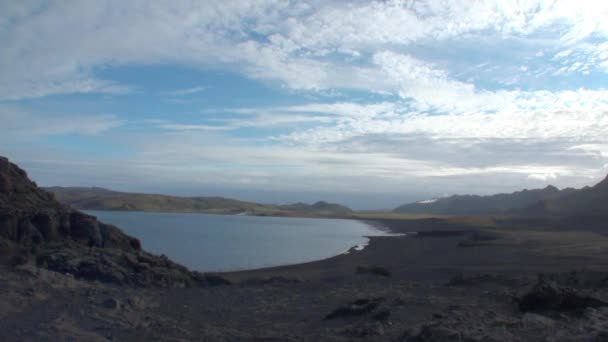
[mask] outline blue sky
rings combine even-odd
[[[553,185],[578,187],[595,183],[608,173],[608,22],[608,5],[598,1],[297,1],[245,0],[215,2],[149,1],[0,1],[0,153],[23,165],[41,185],[101,186],[120,190],[170,193],[181,195],[222,195],[266,202],[332,200],[360,208],[389,208],[405,202],[458,193],[486,194]]]

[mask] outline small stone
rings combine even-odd
[[[120,301],[115,298],[109,298],[103,302],[103,306],[106,308],[115,310],[120,308],[121,304]]]
[[[555,324],[554,320],[548,317],[537,314],[530,313],[526,313],[522,318],[522,321],[525,326],[539,328],[549,328],[554,326]]]
[[[382,310],[373,316],[373,319],[377,321],[386,321],[390,318],[391,312],[388,310]]]

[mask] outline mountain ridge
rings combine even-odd
[[[597,218],[608,218],[608,176],[601,181],[593,186],[583,188],[573,193],[561,197],[543,200],[525,208],[513,211],[515,215],[526,217],[549,218],[568,218],[573,219],[579,217],[587,220]]]
[[[419,213],[449,215],[498,215],[507,213],[514,209],[525,208],[538,202],[544,200],[564,196],[580,190],[570,188],[566,188],[561,190],[551,185],[549,185],[542,189],[526,189],[510,193],[502,193],[491,195],[454,195],[429,201],[422,201],[401,205],[392,211],[399,213]]]

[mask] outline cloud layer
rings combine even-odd
[[[608,69],[608,5],[597,1],[530,1],[513,3],[501,1],[254,1],[243,0],[226,2],[66,1],[23,1],[6,4],[0,16],[0,39],[4,47],[0,59],[0,108],[2,152],[36,165],[39,175],[49,182],[67,183],[58,176],[63,165],[82,165],[81,183],[92,162],[107,184],[130,175],[144,188],[170,184],[176,179],[192,184],[292,191],[334,191],[342,193],[405,193],[434,196],[446,193],[507,191],[553,183],[560,185],[584,185],[604,176],[608,162],[608,91],[605,87]],[[205,80],[157,92],[157,96],[199,115],[168,113],[137,114],[117,105],[110,111],[79,111],[78,104],[89,94],[102,95],[130,104],[151,91],[143,78],[122,79],[110,76],[112,70],[144,66],[153,69],[175,64],[200,73],[227,72],[255,82],[259,88],[270,88],[276,94],[250,107],[234,106],[229,100],[210,108],[192,100],[204,97],[219,85]],[[61,144],[60,138],[70,137],[93,157],[75,156],[72,148]],[[48,111],[32,104],[52,100],[65,103],[65,110]],[[116,164],[125,165],[122,177],[112,171]],[[297,101],[280,100],[281,96],[299,96]],[[110,153],[120,140],[125,147]],[[36,141],[43,147],[44,153],[37,153]]]

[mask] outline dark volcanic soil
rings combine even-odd
[[[608,309],[602,305],[608,298],[607,254],[602,237],[582,233],[560,238],[549,232],[517,232],[517,239],[491,231],[433,220],[420,221],[386,221],[381,223],[399,232],[420,231],[419,235],[374,238],[365,250],[306,264],[216,275],[233,284],[207,287],[162,289],[124,286],[77,280],[71,276],[43,270],[27,265],[2,272],[0,279],[0,341],[49,340],[189,341],[451,341],[605,341],[608,337]],[[539,272],[545,272],[541,285],[537,285]],[[546,304],[551,303],[573,303],[572,307]],[[525,297],[528,303],[523,312],[521,304]],[[564,248],[572,252],[556,256]],[[576,249],[585,240],[584,249]]]

